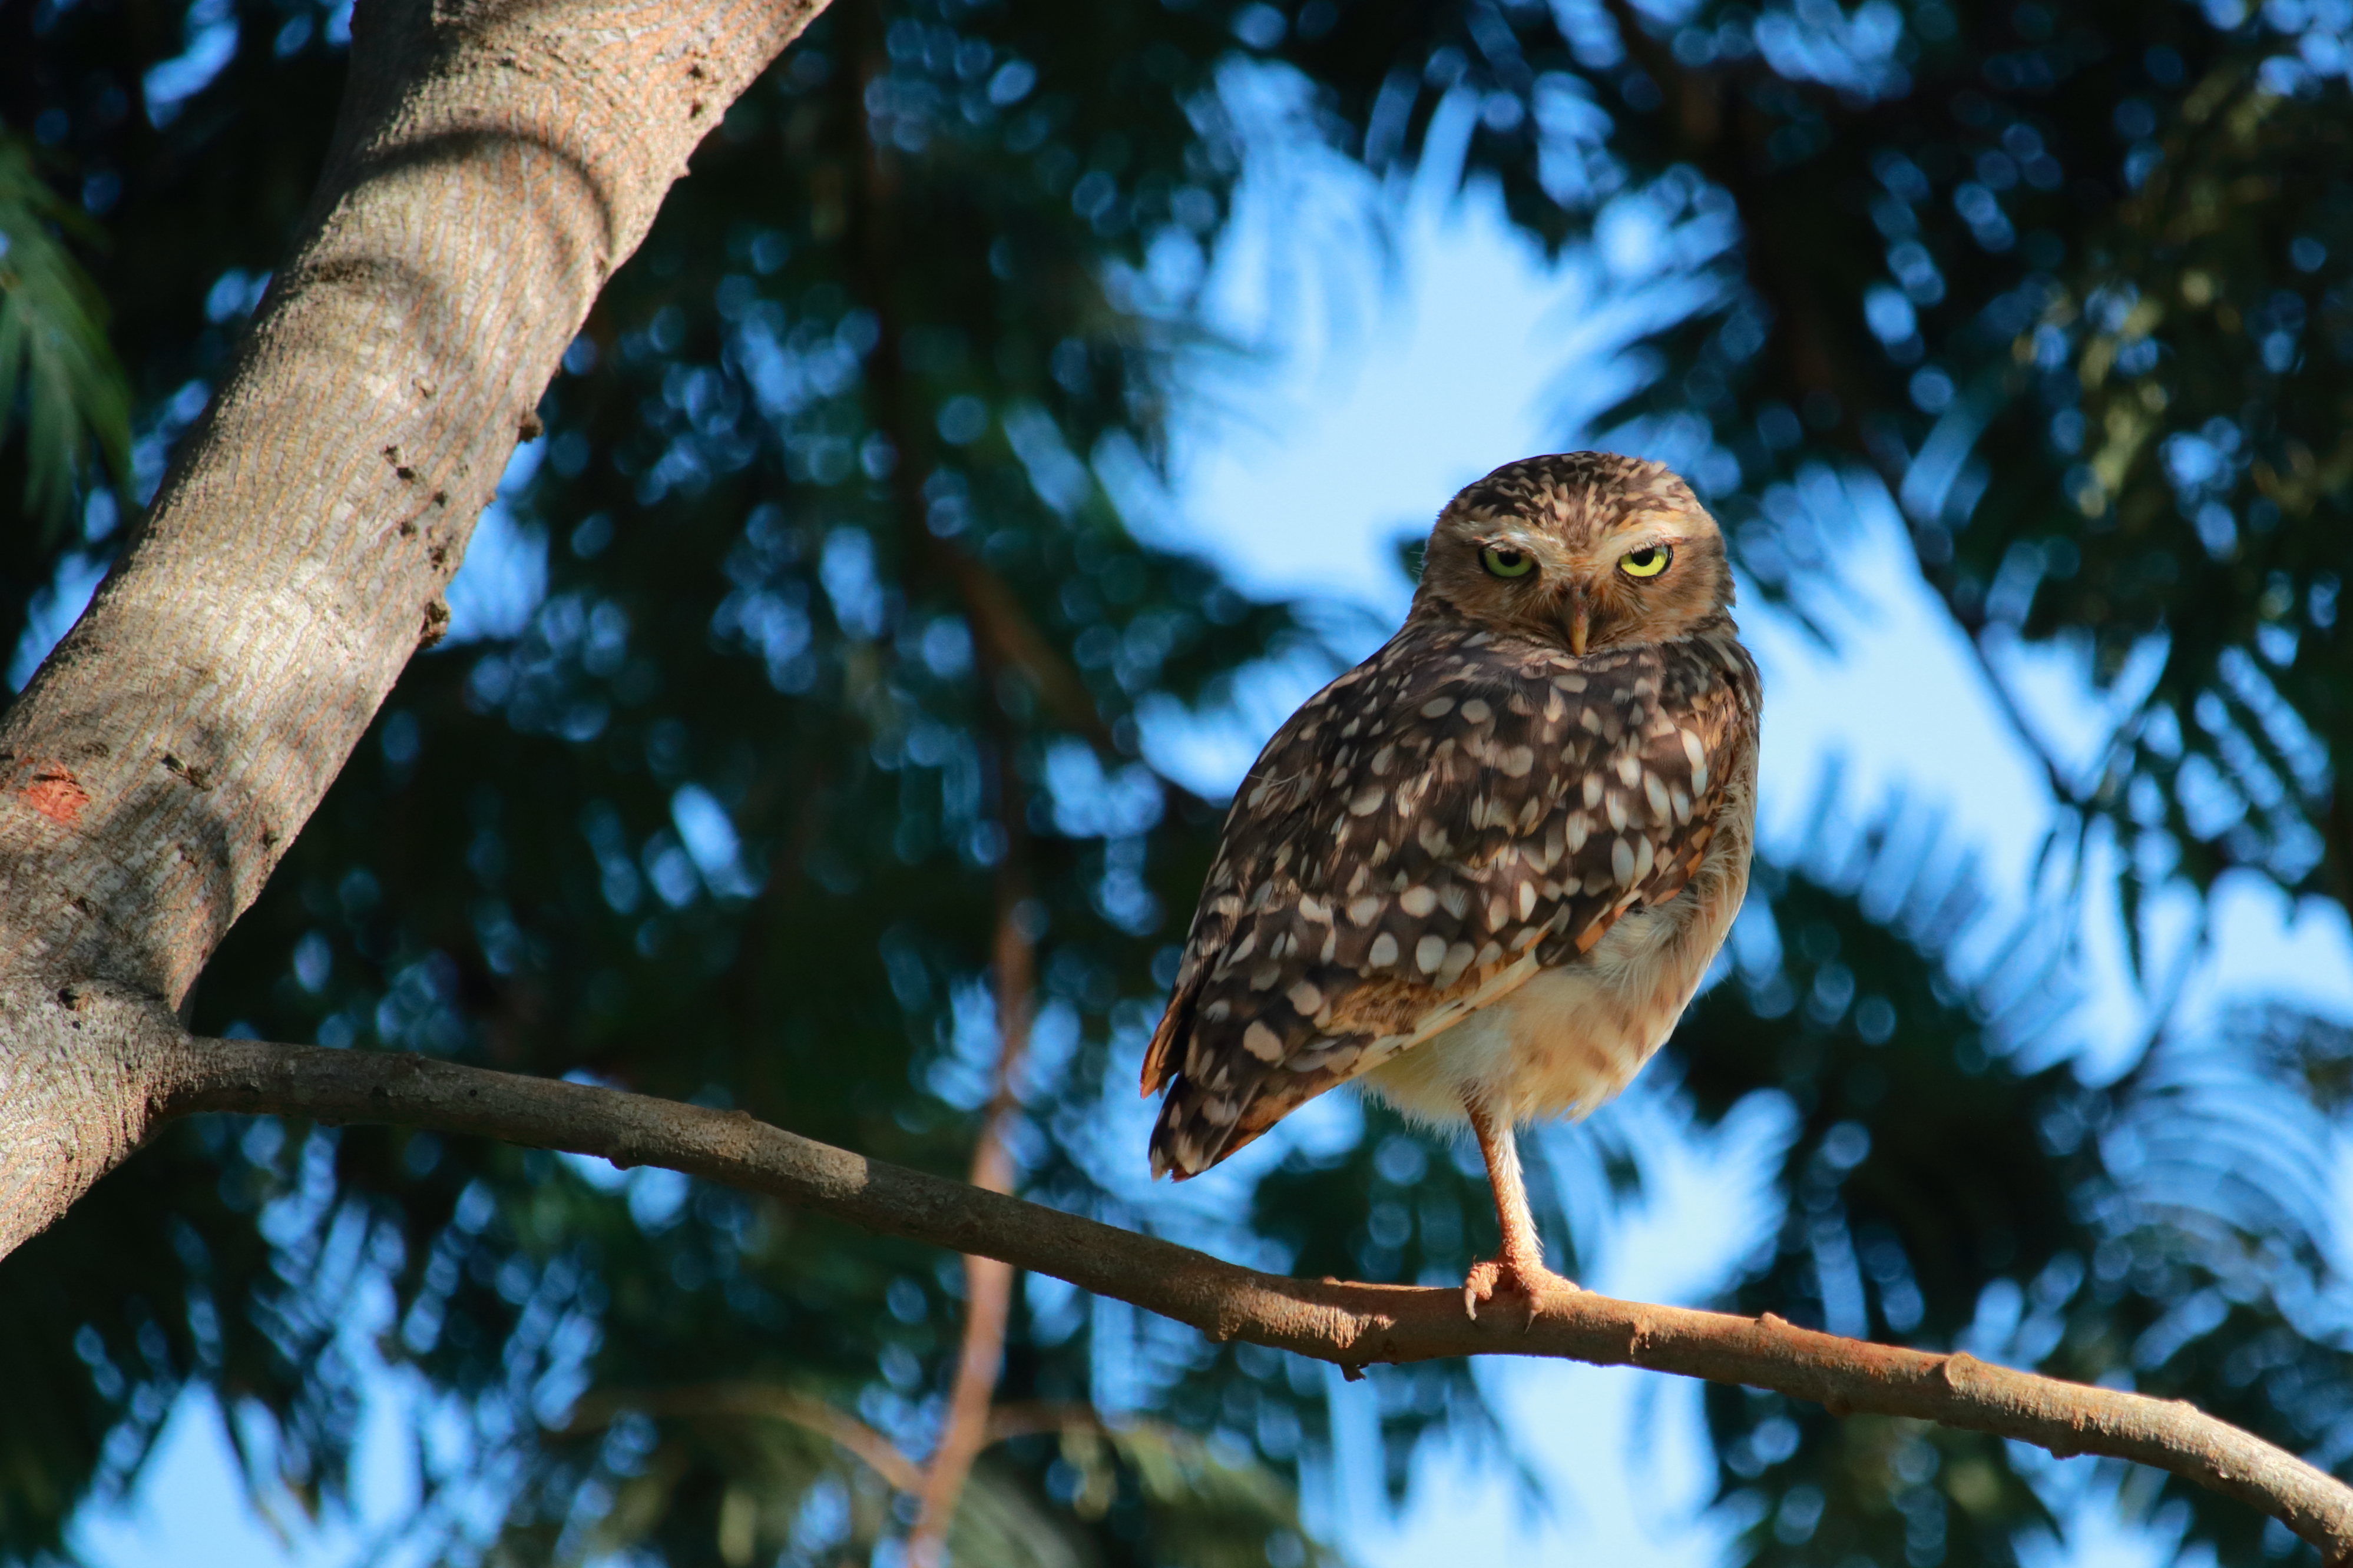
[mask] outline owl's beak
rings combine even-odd
[[[1573,655],[1581,658],[1585,656],[1589,637],[1590,610],[1587,597],[1580,586],[1572,584],[1568,588],[1566,624],[1570,648]]]

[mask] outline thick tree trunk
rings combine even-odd
[[[699,140],[821,5],[823,0],[567,0],[522,7],[490,0],[362,0],[355,17],[348,96],[302,241],[272,286],[234,369],[185,447],[126,555],[83,616],[0,723],[0,1255],[48,1224],[143,1136],[149,1106],[169,1091],[150,1013],[123,997],[175,1006],[323,795],[410,657],[447,622],[441,595],[539,395],[610,272],[634,250]]]

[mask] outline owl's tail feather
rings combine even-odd
[[[1151,1138],[1150,1157],[1153,1176],[1172,1175],[1180,1182],[1208,1170],[1258,1137],[1272,1121],[1261,1121],[1247,1115],[1247,1100],[1208,1090],[1180,1072],[1169,1076],[1166,1096]]]
[[[1191,1026],[1194,995],[1190,991],[1179,989],[1172,996],[1148,1044],[1142,1066],[1141,1095],[1147,1098],[1162,1089],[1176,1074],[1175,1061],[1179,1058],[1177,1041]]]

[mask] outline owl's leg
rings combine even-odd
[[[1491,1179],[1502,1237],[1497,1258],[1473,1265],[1462,1289],[1467,1314],[1476,1320],[1480,1302],[1490,1300],[1498,1289],[1514,1291],[1526,1299],[1532,1321],[1536,1300],[1550,1289],[1576,1290],[1580,1287],[1545,1268],[1541,1240],[1528,1202],[1513,1129],[1508,1119],[1498,1115],[1476,1100],[1466,1100],[1466,1108]]]

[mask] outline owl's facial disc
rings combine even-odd
[[[1660,465],[1608,454],[1577,453],[1539,457],[1507,465],[1461,492],[1439,518],[1426,552],[1417,611],[1554,644],[1579,658],[1682,636],[1728,608],[1734,590],[1717,527],[1687,487]]]

